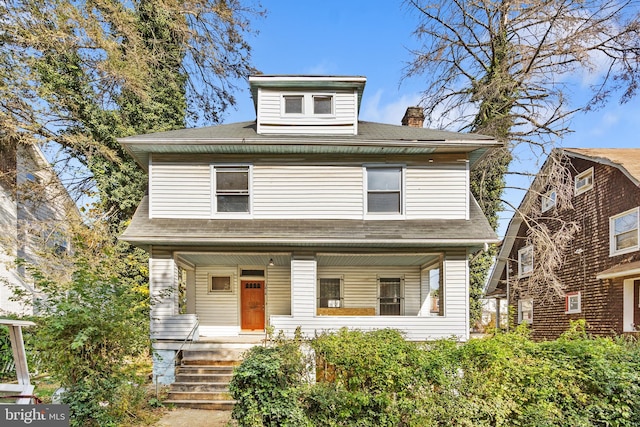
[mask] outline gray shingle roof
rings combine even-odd
[[[472,164],[478,158],[488,149],[501,145],[492,138],[484,135],[460,133],[438,130],[360,121],[357,135],[264,135],[256,133],[256,125],[254,121],[186,129],[135,136],[119,139],[121,143],[143,168],[147,169],[149,153],[222,154],[290,154],[294,153],[325,154],[366,154],[405,155],[439,153],[472,153],[469,157]]]
[[[338,247],[405,248],[481,247],[485,243],[496,243],[498,239],[476,202],[472,200],[470,212],[470,220],[377,220],[373,221],[357,220],[326,220],[288,219],[284,220],[266,219],[209,219],[149,219],[148,210],[148,197],[144,197],[130,225],[120,239],[139,245],[160,245],[211,246],[231,248],[268,247],[281,249],[288,248],[321,247],[334,248]]]

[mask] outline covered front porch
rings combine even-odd
[[[312,253],[278,252],[233,253],[177,250],[169,252],[155,251],[153,258],[151,289],[155,301],[152,311],[152,337],[161,342],[188,340],[197,341],[264,332],[268,328],[291,336],[298,327],[307,336],[344,327],[366,330],[384,328],[393,328],[403,331],[410,340],[427,340],[455,336],[462,341],[468,338],[467,304],[468,296],[467,252],[462,250],[416,253],[366,253],[322,252]],[[187,337],[194,325],[196,318],[198,327]],[[162,263],[164,272],[159,268]]]

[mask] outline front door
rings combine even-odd
[[[246,330],[264,330],[265,326],[265,305],[264,280],[243,280],[241,283],[241,329]]]

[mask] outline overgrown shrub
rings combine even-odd
[[[526,328],[460,344],[450,340],[440,340],[423,346],[405,341],[399,332],[387,330],[368,332],[342,330],[334,334],[321,335],[309,343],[316,353],[318,383],[304,387],[299,375],[277,378],[283,356],[287,355],[287,365],[302,369],[305,363],[292,359],[291,343],[283,343],[281,347],[256,350],[260,357],[250,362],[251,382],[236,383],[245,399],[238,400],[235,418],[262,421],[240,425],[288,425],[274,418],[254,417],[264,405],[272,412],[294,409],[299,419],[317,426],[491,426],[496,427],[519,426],[535,427],[638,426],[640,421],[640,345],[634,340],[588,337],[583,322],[574,324],[572,329],[557,340],[538,343],[531,341]],[[249,398],[255,394],[261,398]]]
[[[245,354],[243,362],[235,371],[230,386],[232,397],[237,401],[232,414],[232,418],[238,421],[239,426],[253,427],[270,426],[290,426],[294,427],[310,425],[303,412],[300,399],[305,386],[304,378],[308,369],[305,358],[300,347],[300,340],[278,340],[277,345],[270,347],[254,347]]]

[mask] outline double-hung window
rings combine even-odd
[[[402,207],[403,167],[366,167],[367,196],[367,214],[402,214]]]
[[[379,315],[402,315],[402,285],[403,279],[399,277],[378,277],[379,293]]]
[[[639,224],[640,208],[635,208],[610,218],[610,255],[612,256],[626,253],[636,251],[640,249],[639,244]]]
[[[318,308],[338,308],[342,307],[342,278],[319,278],[318,301]]]
[[[576,313],[581,313],[581,292],[573,292],[565,294],[565,313],[569,314]]]
[[[541,197],[541,212],[545,212],[549,210],[555,206],[556,202],[557,194],[555,190],[550,190],[552,191],[549,191]]]
[[[250,170],[249,166],[214,166],[215,180],[215,204],[217,213],[250,213],[250,188],[249,184]]]
[[[594,176],[594,171],[593,167],[592,167],[576,175],[574,183],[574,192],[576,196],[587,191],[593,188]]]
[[[529,324],[533,322],[533,307],[534,309],[533,299],[522,299],[518,301],[518,323],[529,323]]]
[[[518,251],[518,277],[525,277],[530,276],[533,270],[534,264],[534,256],[533,245],[528,246],[524,247]]]

